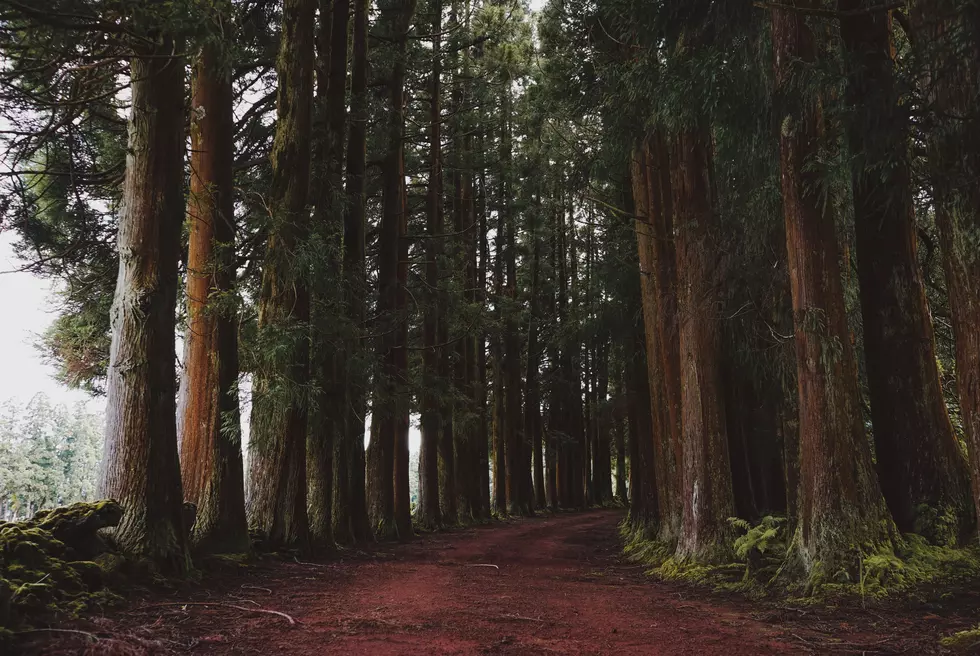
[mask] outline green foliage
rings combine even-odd
[[[980,624],[974,628],[958,632],[941,639],[940,644],[944,647],[951,650],[955,653],[961,654],[973,653],[980,645]]]
[[[734,551],[739,558],[748,561],[757,556],[785,556],[785,530],[787,521],[785,517],[766,516],[755,526],[740,518],[729,518],[729,523],[734,527],[745,532],[734,541]]]
[[[40,394],[23,408],[9,402],[0,411],[0,459],[6,464],[0,471],[0,520],[28,516],[41,509],[91,499],[95,497],[97,471],[102,449],[102,432],[101,419],[87,412],[81,404],[72,409],[52,404]]]

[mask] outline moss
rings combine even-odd
[[[794,599],[799,603],[826,605],[850,599],[880,599],[890,595],[910,595],[939,583],[942,587],[980,581],[980,550],[936,545],[917,534],[896,535],[879,543],[852,543],[830,563],[820,560],[804,562],[805,555],[799,547],[800,531],[787,536],[785,519],[778,517],[765,517],[755,526],[741,520],[732,520],[733,527],[742,531],[731,547],[739,562],[707,563],[677,558],[670,545],[655,538],[653,531],[624,522],[620,527],[625,553],[631,561],[651,565],[650,573],[665,579],[695,583],[754,596],[768,595]]]
[[[75,572],[87,588],[92,589],[97,589],[102,588],[104,584],[103,571],[101,567],[98,563],[91,561],[72,561],[65,564]]]
[[[27,522],[13,523],[7,522],[0,525],[0,626],[15,627],[24,625],[50,614],[73,616],[85,608],[102,605],[118,597],[104,589],[105,573],[100,563],[76,557],[80,554],[100,554],[108,559],[123,560],[120,555],[105,553],[107,546],[97,534],[100,529],[118,523],[122,511],[114,501],[81,504],[40,512]]]
[[[4,578],[0,578],[0,628],[11,624],[11,617],[13,589],[9,581]]]
[[[961,631],[941,639],[940,644],[956,653],[974,653],[980,646],[980,624],[972,629]]]

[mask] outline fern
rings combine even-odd
[[[784,531],[787,518],[774,516],[765,516],[758,525],[753,526],[743,519],[739,518],[729,518],[729,523],[734,527],[746,532],[734,541],[734,551],[740,559],[749,560],[752,555],[779,554],[785,551]]]

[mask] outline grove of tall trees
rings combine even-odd
[[[58,315],[39,343],[65,383],[107,396],[107,417],[99,494],[117,499],[126,513],[112,535],[118,545],[180,573],[196,554],[257,549],[325,553],[335,545],[407,539],[420,530],[599,505],[628,505],[626,532],[674,571],[733,562],[748,526],[776,527],[779,578],[809,585],[866,579],[866,568],[916,557],[914,544],[952,550],[977,542],[980,501],[980,4],[975,0],[657,0],[546,0],[94,0],[0,0],[0,135],[5,146],[1,216],[27,269],[59,282]]]

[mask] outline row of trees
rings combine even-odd
[[[19,231],[27,267],[65,281],[61,314],[43,342],[66,382],[108,395],[101,493],[118,499],[128,511],[114,535],[119,544],[178,570],[186,565],[188,549],[237,551],[249,548],[249,528],[267,548],[310,547],[411,535],[408,433],[411,413],[419,413],[422,437],[416,522],[425,527],[489,519],[491,512],[529,514],[532,509],[611,501],[611,434],[619,437],[618,481],[625,481],[626,390],[621,363],[636,356],[634,311],[625,303],[607,303],[607,273],[632,270],[629,223],[605,227],[572,188],[579,179],[570,142],[547,120],[545,100],[561,88],[529,87],[535,57],[530,16],[519,3],[380,2],[375,15],[365,1],[108,2],[65,0],[47,12],[3,1],[3,48],[8,57],[0,105],[17,129],[6,134],[11,172],[6,220]],[[250,431],[244,477],[237,385],[248,374],[252,380]],[[629,354],[609,345],[610,322],[625,325]],[[180,505],[187,499],[198,506],[188,540]],[[179,378],[173,344],[179,328],[185,337]],[[371,440],[365,451],[363,436],[370,415]]]
[[[680,561],[724,562],[731,556],[732,515],[757,519],[766,512],[790,515],[789,568],[815,580],[842,576],[854,581],[869,554],[903,554],[902,533],[918,533],[937,544],[953,546],[975,540],[978,483],[976,327],[967,319],[978,302],[977,106],[977,5],[970,2],[842,2],[745,3],[698,2],[551,4],[545,15],[555,23],[555,44],[576,64],[571,79],[584,81],[576,114],[602,116],[605,137],[630,150],[630,177],[639,251],[653,440],[639,443],[653,467],[634,468],[633,521],[656,534],[667,554]]]
[[[720,562],[732,557],[732,517],[789,516],[793,570],[815,578],[857,574],[867,554],[901,552],[903,531],[949,546],[973,539],[980,484],[980,350],[976,342],[978,261],[977,8],[973,2],[917,1],[904,8],[876,0],[782,3],[552,0],[536,20],[519,1],[366,0],[60,1],[50,12],[0,0],[4,70],[0,103],[9,120],[10,199],[5,210],[34,269],[66,280],[62,314],[44,342],[69,382],[107,391],[109,405],[102,490],[128,508],[115,537],[124,545],[180,569],[188,556],[180,502],[190,500],[199,508],[189,543],[203,550],[244,550],[251,527],[269,549],[405,537],[422,527],[625,499],[628,478],[631,525],[680,562]],[[243,477],[237,384],[247,373],[254,380],[247,466]],[[410,416],[420,415],[419,501],[412,517],[408,439]],[[183,370],[177,390],[173,334],[185,325]]]

